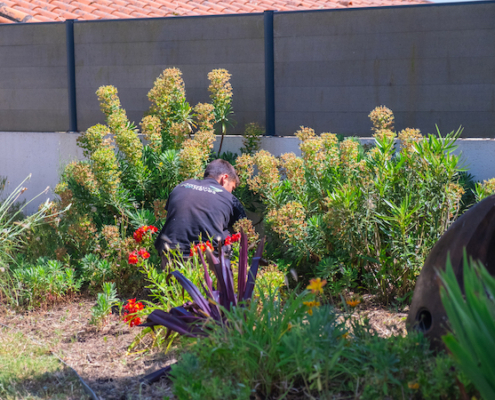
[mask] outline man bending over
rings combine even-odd
[[[203,181],[192,179],[181,183],[173,189],[166,203],[167,216],[165,224],[155,242],[155,247],[161,256],[164,271],[169,262],[168,251],[179,247],[185,260],[189,257],[191,243],[198,244],[200,236],[203,243],[212,238],[215,248],[219,240],[223,241],[229,234],[229,230],[238,220],[247,217],[239,200],[231,193],[239,183],[239,179],[233,166],[225,160],[217,159],[208,164],[205,170]]]

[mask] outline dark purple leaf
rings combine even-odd
[[[247,280],[246,287],[244,294],[242,298],[244,300],[250,299],[253,293],[257,274],[259,265],[263,251],[265,239],[264,237],[259,244],[253,258],[251,267],[249,271]]]
[[[224,256],[223,251],[220,257],[220,268],[223,279],[225,283],[225,296],[221,296],[223,301],[222,306],[227,307],[225,308],[230,311],[231,305],[237,305],[237,300],[236,298],[232,271],[230,265],[230,259]]]
[[[168,313],[167,313],[162,310],[155,310],[147,317],[147,321],[139,326],[146,326],[153,327],[158,325],[163,326],[182,335],[193,337],[197,337],[198,333],[193,331],[195,331],[194,326],[191,326],[177,318]]]
[[[199,253],[199,257],[201,262],[203,266],[204,272],[204,276],[207,287],[209,291],[208,293],[212,298],[212,292],[213,290],[212,285],[212,281],[207,269],[208,268],[206,263],[202,252],[200,250]]]
[[[193,300],[193,302],[197,304],[203,311],[209,315],[211,314],[211,310],[208,302],[200,292],[198,288],[194,284],[178,271],[173,271],[172,274],[189,294]]]
[[[241,228],[241,236],[239,257],[238,276],[238,299],[242,299],[246,286],[247,269],[248,261],[248,243],[247,236]]]
[[[217,279],[217,283],[218,282],[218,278],[217,269],[215,266],[220,264],[220,262],[218,258],[210,251],[209,250],[206,254],[206,260],[210,269],[213,273]]]
[[[203,321],[205,320],[205,317],[196,316],[188,311],[183,307],[175,307],[175,308],[170,309],[169,314],[188,324]]]

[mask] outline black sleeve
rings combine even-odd
[[[229,228],[231,228],[235,223],[241,219],[246,218],[247,218],[245,211],[240,201],[234,196],[233,197],[233,211],[229,224]]]

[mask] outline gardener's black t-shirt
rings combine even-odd
[[[245,211],[237,198],[226,190],[214,178],[206,178],[202,180],[189,180],[180,184],[171,192],[166,205],[167,215],[166,222],[155,242],[155,246],[161,255],[166,243],[173,249],[179,245],[182,252],[185,256],[189,255],[190,243],[198,243],[200,236],[203,243],[212,238],[215,246],[219,237],[223,240],[229,233],[228,229],[232,227],[238,220],[246,217]]]

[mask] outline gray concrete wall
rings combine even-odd
[[[74,160],[83,159],[83,154],[76,141],[78,134],[72,133],[20,132],[0,132],[0,144],[10,150],[0,155],[0,177],[7,176],[10,183],[2,197],[9,193],[31,173],[33,178],[24,185],[29,189],[22,196],[21,200],[29,200],[49,186],[50,190],[28,206],[27,211],[33,213],[45,199],[54,199],[53,190],[57,183],[65,165]],[[477,180],[483,181],[495,177],[495,139],[458,139],[457,144],[458,148],[456,152],[462,152],[463,156],[461,162]],[[276,156],[290,152],[300,155],[299,141],[295,136],[290,137],[263,137],[261,147]],[[223,150],[239,153],[242,146],[242,138],[238,136],[226,136],[223,145]],[[361,138],[362,143],[374,143],[370,138]],[[218,136],[214,144],[217,151],[220,140]]]
[[[68,127],[68,107],[65,24],[1,24],[0,29],[0,130],[11,131],[65,131]],[[0,143],[0,150],[6,148],[4,143]]]
[[[78,126],[81,131],[96,123],[104,121],[95,93],[99,86],[112,84],[117,87],[121,101],[131,121],[139,122],[150,104],[146,96],[154,81],[165,68],[177,67],[182,71],[189,103],[193,106],[199,102],[209,102],[207,73],[214,69],[225,68],[232,74],[234,118],[238,124],[230,132],[242,132],[246,123],[253,122],[264,124],[264,36],[262,15],[246,15],[242,16],[222,16],[112,21],[75,23],[75,44]]]
[[[276,123],[278,135],[291,135],[302,125],[313,127],[318,132],[330,131],[347,135],[369,136],[371,125],[367,115],[377,105],[386,105],[394,111],[397,128],[414,127],[426,132],[434,132],[436,123],[443,133],[456,129],[461,125],[465,128],[463,137],[495,137],[495,2],[474,4],[433,5],[413,7],[395,7],[286,13],[279,13],[274,16]]]

